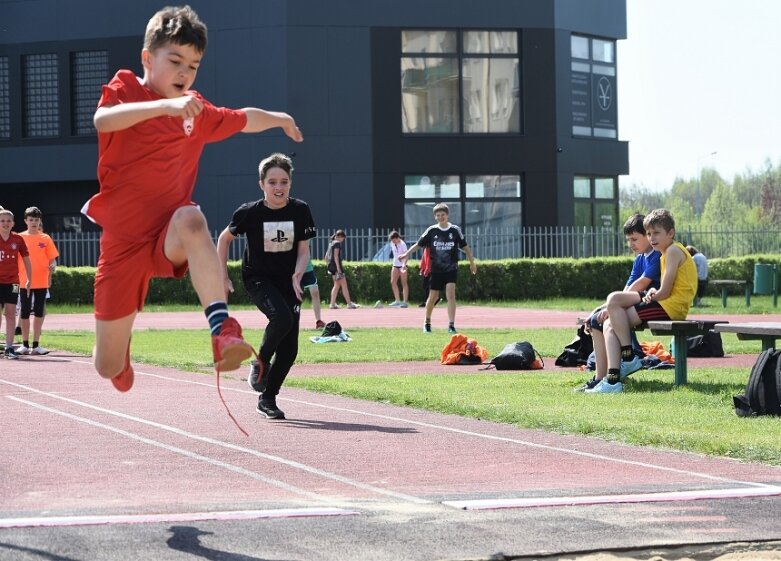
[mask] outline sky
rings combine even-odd
[[[768,157],[775,166],[781,165],[781,0],[627,0],[627,39],[617,43],[618,130],[620,140],[629,141],[630,175],[620,177],[620,186],[641,185],[653,191],[669,189],[676,177],[694,179],[702,168],[714,168],[730,183],[735,174],[761,170]]]

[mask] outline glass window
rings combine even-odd
[[[465,183],[465,198],[520,198],[521,194],[520,179],[520,175],[482,175],[480,176],[466,176]]]
[[[418,30],[402,30],[402,53],[457,53],[456,45],[457,37],[456,33],[452,31]]]
[[[458,133],[459,121],[458,61],[454,58],[416,58],[406,57],[401,59],[402,69],[402,130],[406,133]]]
[[[458,34],[452,31],[418,30],[403,30],[402,35],[401,62],[402,132],[415,134],[428,133],[452,134],[465,133],[521,133],[520,86],[518,48],[518,33],[513,31],[468,30]]]
[[[482,230],[489,228],[494,229],[521,226],[521,202],[493,201],[477,202],[479,201],[469,201],[465,206],[465,215],[462,225],[464,229],[480,228]]]
[[[514,78],[517,74],[517,59],[464,58],[462,63],[464,106],[464,133],[520,133],[519,92],[514,86]]]
[[[591,190],[590,179],[587,177],[580,177],[576,176],[574,179],[574,189],[573,193],[575,198],[591,198]]]
[[[405,203],[405,232],[409,232],[408,241],[412,240],[417,241],[417,238],[430,226],[435,223],[433,212],[434,206],[442,201],[427,201],[411,202],[409,201]],[[449,214],[450,222],[461,226],[462,203],[455,201],[447,201],[446,203],[449,209]]]
[[[9,62],[8,57],[0,57],[0,139],[7,140],[11,138],[10,119],[10,95],[9,72]]]
[[[602,62],[611,63],[615,63],[614,48],[614,41],[607,41],[599,39],[594,39],[592,43],[593,53],[593,60]]]
[[[464,52],[471,54],[517,54],[518,50],[517,43],[517,33],[509,31],[464,31],[463,36]]]
[[[595,188],[594,197],[598,199],[616,199],[615,186],[615,178],[595,178],[594,183]]]
[[[595,221],[593,225],[602,230],[611,232],[614,231],[617,225],[617,206],[615,202],[598,202],[594,206]]]
[[[573,136],[582,136],[617,139],[617,112],[615,100],[616,92],[615,41],[581,36],[571,35],[571,112]]]
[[[575,226],[580,227],[590,227],[593,225],[592,214],[592,205],[588,202],[583,202],[575,201]]]
[[[58,62],[56,54],[33,54],[22,56],[23,86],[23,104],[24,110],[23,135],[28,138],[42,138],[59,136],[59,97]]]
[[[589,48],[589,41],[587,37],[572,35],[571,38],[571,54],[572,58],[583,59],[587,60],[590,59]]]
[[[438,200],[444,198],[460,198],[460,185],[459,176],[455,175],[437,176],[425,176],[407,176],[405,179],[405,198],[410,199],[417,199],[428,198]]]
[[[71,53],[72,127],[72,134],[76,136],[95,135],[93,120],[94,113],[101,95],[101,85],[107,82],[108,72],[108,51],[86,51]]]

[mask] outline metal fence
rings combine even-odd
[[[599,256],[627,255],[623,231],[609,231],[597,228],[557,227],[540,228],[466,228],[464,233],[476,258],[486,260],[528,257],[564,257],[585,258]],[[717,228],[694,230],[684,227],[677,230],[676,238],[683,243],[694,245],[709,258],[728,257],[739,257],[744,255],[781,253],[781,226],[771,228],[763,227],[737,229]],[[100,232],[51,233],[60,253],[59,264],[66,266],[95,266],[99,255]],[[387,260],[389,256],[388,235],[392,229],[357,228],[346,229],[345,259],[355,261]],[[312,258],[322,259],[328,247],[329,238],[327,233],[322,233],[311,241]],[[229,258],[233,260],[240,259],[246,244],[246,238],[240,237],[231,244]],[[409,246],[422,234],[422,230],[416,231],[399,229]],[[213,232],[215,243],[219,232]]]

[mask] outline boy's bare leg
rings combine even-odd
[[[451,324],[455,323],[456,307],[456,283],[446,283],[445,290],[447,302],[447,307],[448,319]]]
[[[101,377],[109,379],[114,377],[121,373],[124,369],[134,321],[137,311],[117,320],[96,320],[96,343],[93,350],[94,364],[96,370]]]
[[[21,319],[20,317],[19,322],[22,333],[22,341],[29,341],[30,327],[30,319]]]
[[[13,304],[4,304],[4,314],[6,322],[6,336],[5,343],[6,347],[10,347],[13,345],[16,322],[16,306]]]
[[[606,344],[608,356],[608,369],[620,369],[622,348],[631,345],[631,328],[642,323],[636,311],[633,307],[628,309],[621,308],[610,312],[610,320],[612,327],[612,332],[608,338],[606,333]]]
[[[312,305],[313,311],[316,321],[321,321],[321,311],[320,294],[319,287],[316,285],[309,287],[310,295],[312,299]]]
[[[164,245],[164,252],[166,257],[176,268],[188,263],[193,286],[199,298],[201,305],[205,308],[210,304],[216,301],[225,301],[226,297],[223,284],[222,269],[216,248],[209,232],[205,218],[199,209],[194,206],[186,206],[176,210],[171,218]]]
[[[433,310],[436,304],[439,299],[439,290],[430,289],[429,292],[428,298],[426,302],[426,308],[425,317],[427,322],[429,322],[431,318]]]
[[[591,328],[591,334],[596,362],[595,379],[600,380],[606,376],[608,365],[608,357],[606,345],[606,339],[610,334],[611,328],[608,321],[603,324],[603,331]]]

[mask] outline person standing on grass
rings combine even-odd
[[[607,300],[608,319],[604,325],[604,335],[607,352],[608,375],[592,389],[587,389],[585,393],[616,393],[624,391],[621,379],[642,368],[642,363],[634,352],[631,343],[631,329],[644,322],[651,321],[685,320],[697,290],[697,273],[692,257],[683,245],[675,240],[675,224],[672,214],[666,209],[657,209],[645,216],[644,225],[648,239],[652,247],[661,252],[661,286],[657,289],[652,287],[638,294],[626,292],[615,292],[610,294]]]
[[[333,286],[330,297],[329,309],[336,309],[340,306],[336,302],[340,289],[349,309],[355,309],[361,306],[352,301],[350,295],[347,280],[343,269],[344,249],[344,243],[346,236],[344,230],[339,229],[331,236],[329,245],[325,257],[328,272],[332,276]]]
[[[325,323],[322,321],[321,314],[321,308],[320,293],[317,279],[311,259],[311,250],[310,253],[310,258],[301,282],[303,289],[307,289],[309,291],[312,301],[312,308],[316,320],[315,325],[315,329],[321,329],[325,327]]]
[[[394,301],[389,305],[392,307],[408,308],[408,296],[409,290],[408,285],[406,260],[401,260],[398,256],[407,251],[407,245],[401,238],[400,233],[394,230],[390,233],[389,238],[391,252],[393,259],[390,283],[394,297]],[[399,283],[402,285],[401,296],[398,285]]]
[[[25,269],[27,281],[21,290],[29,295],[33,277],[31,261],[28,250],[23,238],[18,234],[12,231],[14,224],[14,216],[12,211],[0,208],[0,305],[2,305],[6,323],[6,331],[4,357],[8,359],[18,359],[18,355],[14,352],[13,345],[16,322],[16,307],[20,292],[19,261],[21,261]]]
[[[39,208],[34,206],[25,209],[24,218],[27,230],[20,234],[27,246],[35,280],[31,285],[31,290],[29,296],[27,291],[20,291],[20,322],[22,338],[22,345],[18,350],[18,354],[29,355],[43,355],[48,354],[49,350],[39,345],[45,314],[45,308],[47,293],[51,284],[51,279],[56,267],[56,259],[60,255],[51,237],[42,232],[42,213]],[[20,264],[19,268],[20,284],[27,284],[26,269]],[[33,337],[30,345],[30,320],[31,312],[33,316],[32,327]]]
[[[301,302],[303,298],[302,279],[310,259],[309,240],[316,235],[315,225],[308,205],[304,201],[290,197],[293,169],[292,160],[284,154],[273,153],[259,163],[259,184],[264,196],[259,200],[243,204],[235,211],[229,225],[223,230],[218,239],[218,252],[223,268],[226,294],[232,292],[234,288],[227,274],[227,261],[230,244],[240,235],[246,235],[247,239],[241,267],[243,283],[252,301],[268,319],[257,360],[251,362],[248,382],[251,388],[260,394],[256,411],[267,419],[284,419],[286,414],[276,405],[276,398],[298,354],[298,345]]]
[[[437,223],[429,227],[414,245],[405,252],[399,255],[399,260],[407,260],[409,256],[420,248],[430,248],[431,272],[430,289],[426,304],[426,313],[423,331],[431,334],[431,318],[432,312],[439,298],[440,291],[445,290],[449,323],[448,328],[448,333],[457,333],[454,323],[456,312],[456,287],[458,267],[459,252],[464,251],[470,263],[470,270],[472,275],[476,275],[476,265],[472,252],[465,239],[460,228],[456,225],[449,223],[449,207],[442,202],[433,207],[433,213]]]
[[[297,143],[304,139],[292,116],[251,107],[235,110],[213,105],[192,88],[207,46],[207,27],[189,6],[163,8],[149,20],[140,57],[144,72],[140,79],[131,70],[120,70],[103,89],[93,121],[98,133],[98,177],[101,191],[87,202],[82,212],[103,228],[100,253],[95,280],[94,299],[96,326],[94,365],[100,376],[110,379],[117,390],[125,392],[133,386],[134,374],[130,361],[130,342],[135,316],[142,310],[151,277],[183,277],[189,268],[193,286],[206,315],[212,337],[212,353],[217,372],[236,370],[254,351],[243,339],[240,324],[228,314],[219,259],[204,215],[192,199],[200,156],[206,144],[220,141],[240,132],[255,133],[278,127]]]

